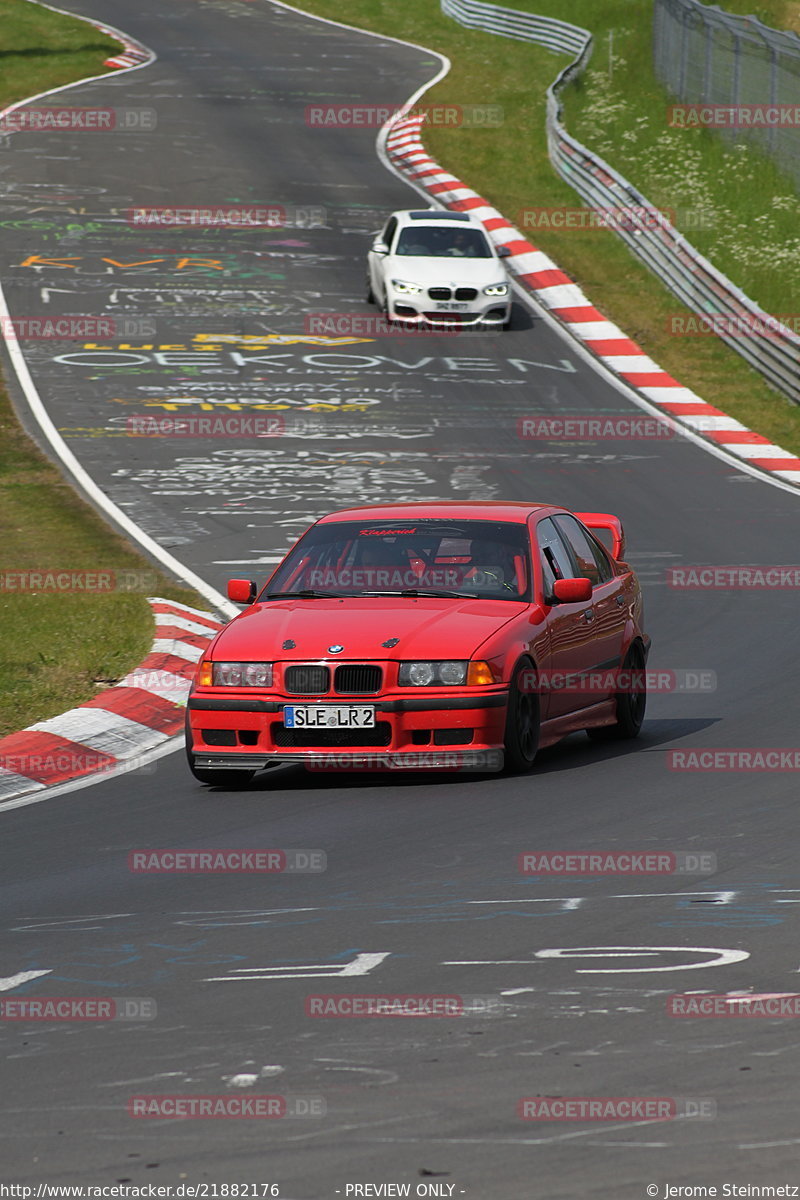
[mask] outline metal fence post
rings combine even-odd
[[[712,91],[713,73],[713,41],[714,33],[712,23],[706,23],[705,15],[697,14],[701,16],[702,31],[705,47],[705,61],[701,100],[707,103],[713,99]]]
[[[732,33],[733,44],[732,61],[731,84],[731,104],[735,106],[739,104],[740,98],[741,45],[741,40],[734,30]]]
[[[778,52],[774,45],[770,43],[769,47],[770,61],[770,107],[777,106],[778,100]],[[775,155],[777,144],[777,124],[768,128],[768,139],[771,152]]]
[[[684,96],[686,91],[686,79],[688,62],[689,42],[689,36],[690,32],[689,25],[690,21],[689,10],[684,8],[679,8],[679,18],[681,30],[681,50],[678,83],[677,91],[679,96]]]

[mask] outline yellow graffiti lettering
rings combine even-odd
[[[103,257],[101,261],[106,262],[112,265],[122,268],[133,267],[158,263],[166,261],[162,258],[132,262],[128,263],[120,262],[111,258]]]
[[[374,338],[356,337],[337,337],[321,335],[296,335],[274,334],[252,335],[220,334],[200,334],[193,335],[193,341],[205,341],[217,343],[229,343],[257,348],[269,344],[290,345],[294,344],[327,345],[353,344],[374,341]]]
[[[22,267],[45,265],[61,267],[73,267],[74,263],[79,261],[80,256],[73,258],[47,258],[36,255],[31,255],[18,265]]]
[[[176,264],[176,269],[180,270],[190,266],[203,266],[218,270],[224,270],[222,260],[215,260],[200,258],[180,258]]]

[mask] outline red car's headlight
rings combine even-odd
[[[399,667],[398,682],[400,686],[455,686],[466,682],[468,661],[413,661],[401,663]]]
[[[398,681],[399,686],[448,686],[493,684],[495,680],[489,664],[481,661],[471,662],[467,660],[448,660],[446,661],[424,661],[404,662],[399,664]]]
[[[273,664],[262,662],[215,662],[206,660],[201,663],[196,682],[202,686],[256,687],[263,688],[271,687],[273,682]]]

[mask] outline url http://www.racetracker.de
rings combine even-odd
[[[13,1184],[0,1184],[0,1199],[27,1200],[110,1200],[144,1200],[148,1198],[167,1200],[245,1200],[260,1200],[271,1197],[281,1197],[280,1185],[273,1183],[242,1183],[220,1184],[203,1182],[194,1184],[184,1183],[171,1185],[161,1184],[67,1185],[40,1183],[35,1185]]]

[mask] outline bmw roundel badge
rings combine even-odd
[[[333,644],[328,647],[328,652],[334,654],[340,653],[344,650],[344,646],[339,644]]]

